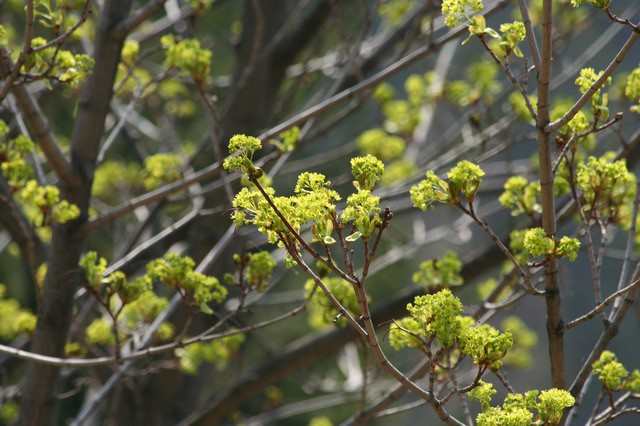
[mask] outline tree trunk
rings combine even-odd
[[[128,16],[132,0],[114,0],[105,2],[99,19],[94,50],[95,66],[82,92],[71,140],[71,172],[74,178],[72,183],[61,185],[61,197],[80,207],[81,215],[77,220],[61,225],[54,226],[48,268],[38,307],[38,321],[32,341],[32,352],[59,357],[63,356],[72,313],[75,292],[83,279],[78,265],[85,237],[83,226],[87,219],[96,157],[98,152],[112,95],[113,84],[124,38],[114,36],[116,25]],[[57,390],[60,368],[31,362],[28,366],[21,398],[20,424],[29,426],[53,424],[56,420]]]

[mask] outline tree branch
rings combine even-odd
[[[551,73],[552,55],[552,0],[544,0],[542,15],[542,41],[541,64],[538,74],[538,115],[536,123],[538,129],[537,140],[539,155],[542,214],[542,225],[547,236],[554,238],[556,233],[556,215],[553,183],[552,158],[551,154],[552,148],[550,132],[547,128],[550,118],[550,98],[549,85]],[[549,354],[551,366],[552,385],[559,389],[564,389],[565,385],[563,326],[560,305],[561,301],[559,283],[557,259],[553,256],[547,256],[545,266],[545,295],[547,311],[547,333],[549,341]]]
[[[550,133],[555,131],[569,122],[595,94],[602,87],[624,59],[632,47],[640,36],[640,32],[633,32],[618,53],[604,71],[602,75],[591,86],[561,118],[545,125],[544,130]]]
[[[39,145],[57,176],[66,184],[71,185],[77,182],[77,178],[73,173],[70,165],[60,150],[59,145],[53,133],[45,116],[41,110],[38,104],[33,97],[24,86],[19,85],[12,88],[16,103],[22,114],[23,118],[31,136]],[[5,60],[0,60],[0,76],[4,77],[8,74],[11,67],[10,59],[5,49],[0,52],[3,56],[7,55]],[[18,65],[13,65],[14,68]]]

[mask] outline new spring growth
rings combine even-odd
[[[592,364],[593,374],[597,376],[602,385],[610,392],[617,391],[627,391],[636,392],[640,391],[640,371],[636,368],[630,376],[628,371],[623,364],[619,362],[615,354],[612,351],[604,350],[599,359]]]
[[[17,299],[6,298],[6,286],[0,283],[0,339],[3,341],[10,341],[18,337],[21,333],[25,333],[30,336],[36,328],[37,317],[27,309],[21,307]]]
[[[379,206],[380,198],[372,195],[369,190],[359,190],[358,192],[349,196],[347,200],[347,206],[344,210],[341,216],[341,220],[344,225],[352,221],[357,231],[345,238],[349,242],[355,241],[361,237],[365,240],[368,240],[376,229],[382,225],[382,220],[379,214],[381,210]]]
[[[28,73],[35,76],[45,76],[44,82],[50,89],[51,87],[49,80],[54,80],[74,88],[78,86],[92,71],[94,65],[94,61],[88,54],[73,54],[72,52],[52,46],[43,48],[47,44],[47,40],[41,37],[36,37],[32,40],[31,47],[36,50],[29,54],[27,59],[21,68],[21,72]]]
[[[206,304],[211,301],[221,302],[227,297],[227,289],[220,284],[216,277],[207,276],[194,270],[195,262],[187,256],[183,257],[171,252],[160,259],[156,259],[147,265],[147,279],[151,281],[158,281],[172,288],[178,289],[197,305],[205,313],[210,314],[214,311]]]
[[[441,259],[433,259],[421,262],[419,266],[419,270],[413,274],[412,279],[414,283],[421,285],[427,288],[438,286],[446,287],[453,286],[458,286],[462,284],[463,280],[460,274],[462,268],[462,264],[455,252],[451,251],[447,251]]]
[[[336,191],[329,189],[331,182],[327,180],[324,174],[305,172],[300,174],[294,190],[297,195],[298,205],[302,210],[302,214],[306,219],[313,221],[312,226],[313,242],[320,242],[325,245],[333,245],[336,241],[332,236],[336,217],[336,208],[334,202],[340,200],[340,196]]]
[[[598,89],[590,99],[590,101],[594,118],[605,120],[609,117],[608,100],[608,94],[601,94],[602,89]],[[578,86],[581,93],[587,92],[596,81],[603,75],[603,71],[596,73],[593,68],[584,68],[580,70],[580,76],[575,80],[575,84]],[[605,84],[611,84],[611,77],[608,77]]]
[[[450,170],[448,174],[448,182],[440,178],[432,171],[428,171],[425,179],[410,189],[410,195],[414,206],[424,211],[431,207],[436,202],[459,205],[463,197],[470,205],[474,199],[485,172],[477,165],[468,161],[463,160]]]
[[[594,7],[602,9],[606,9],[610,7],[611,0],[571,0],[571,3],[573,7],[577,7],[583,4],[587,3],[591,3]]]
[[[166,298],[158,296],[152,289],[153,279],[147,274],[130,282],[122,271],[116,271],[106,276],[107,262],[104,258],[98,256],[96,252],[89,251],[80,259],[79,266],[84,270],[85,286],[107,311],[103,316],[95,319],[86,329],[86,344],[114,345],[118,342],[123,343],[125,339],[130,338],[135,330],[139,328],[140,323],[150,323],[165,309],[169,302]],[[164,342],[173,336],[173,326],[168,323],[163,323],[156,333],[156,338]]]
[[[523,53],[517,45],[526,38],[526,32],[524,23],[520,21],[513,21],[515,22],[501,24],[500,29],[501,35],[499,45],[505,56],[509,56],[512,52],[516,57],[523,58]]]
[[[28,136],[20,135],[12,139],[7,138],[10,128],[4,121],[0,120],[0,170],[5,178],[11,192],[22,205],[23,210],[31,222],[38,226],[46,226],[56,223],[64,223],[77,218],[80,214],[80,209],[66,200],[60,198],[60,192],[57,187],[49,185],[40,185],[35,178],[35,173],[27,157],[34,151],[34,143]]]
[[[637,113],[640,113],[640,66],[632,71],[628,76],[625,83],[624,93],[627,99],[631,102],[636,104],[630,107],[630,110]]]
[[[384,171],[384,165],[382,162],[372,155],[367,155],[365,156],[352,158],[350,162],[353,175],[355,179],[353,183],[356,189],[372,191],[375,185],[379,180]]]
[[[228,172],[239,171],[250,175],[263,174],[258,172],[259,169],[253,166],[253,154],[262,148],[262,144],[260,140],[254,137],[241,134],[232,136],[228,146],[231,155],[224,160],[223,166]],[[256,176],[258,179],[260,176]]]
[[[445,289],[436,293],[416,297],[413,303],[406,306],[410,316],[397,321],[390,327],[389,342],[396,350],[405,347],[419,348],[434,338],[441,347],[450,348],[470,357],[476,365],[496,370],[502,366],[502,359],[513,344],[513,338],[509,329],[502,333],[490,325],[486,324],[475,326],[473,318],[468,316],[462,316],[462,303],[449,289]]]
[[[279,136],[280,140],[273,139],[268,142],[277,148],[280,153],[290,152],[294,151],[300,139],[301,135],[301,130],[298,126],[294,126],[280,133]]]
[[[511,393],[504,399],[502,406],[490,406],[492,397],[496,392],[492,384],[480,381],[478,386],[469,392],[470,399],[481,403],[482,411],[476,418],[477,426],[512,425],[528,425],[532,424],[549,425],[557,425],[562,418],[564,409],[575,405],[575,400],[567,391],[554,388],[540,392],[536,390],[528,391],[523,394]]]
[[[525,231],[523,243],[526,250],[534,257],[543,256],[552,256],[557,258],[568,257],[570,261],[574,261],[577,256],[580,245],[579,240],[565,236],[558,240],[553,237],[549,237],[542,228],[536,227]]]
[[[626,228],[630,226],[633,199],[635,195],[636,179],[634,175],[628,171],[625,159],[613,161],[614,153],[606,153],[599,158],[589,157],[586,162],[579,164],[577,168],[577,187],[583,191],[584,198],[583,209],[587,214],[596,215],[603,219],[617,223]]]
[[[165,66],[176,69],[183,73],[190,75],[193,80],[200,83],[204,82],[209,73],[211,63],[212,51],[202,48],[199,40],[195,39],[176,40],[172,34],[167,34],[160,39],[160,43],[166,51]]]
[[[462,312],[462,304],[460,300],[452,294],[450,290],[446,289],[437,293],[423,296],[417,296],[412,304],[407,304],[407,310],[411,316],[418,324],[420,328],[420,334],[426,337],[431,335],[435,335],[437,341],[440,346],[446,348],[451,347],[462,332],[462,324],[459,316]]]
[[[477,13],[484,8],[482,0],[443,0],[441,7],[442,14],[445,15],[445,23],[448,27],[452,28],[461,23],[463,19],[467,21],[471,21],[470,15]]]
[[[334,324],[343,327],[347,324],[346,320],[338,310],[316,285],[314,280],[309,279],[305,283],[305,297],[310,298],[309,303],[307,308],[309,313],[308,320],[310,326],[317,330],[324,328],[329,325]],[[351,284],[342,278],[334,277],[325,277],[322,281],[326,287],[347,311],[353,314],[359,312],[359,307],[356,295]]]
[[[524,214],[531,216],[535,213],[540,213],[542,209],[538,199],[540,192],[540,186],[539,182],[530,182],[525,178],[521,176],[513,176],[508,179],[504,185],[504,191],[499,198],[499,202],[505,207],[510,209],[513,216]]]
[[[240,254],[236,253],[232,256],[235,265],[240,272],[243,282],[239,282],[237,276],[228,272],[224,274],[223,279],[226,284],[236,286],[246,283],[246,288],[260,292],[267,289],[268,281],[276,264],[271,255],[268,251],[260,251],[262,252]]]
[[[237,353],[245,339],[244,334],[239,333],[205,343],[200,342],[189,345],[185,347],[176,349],[175,354],[179,360],[180,371],[194,376],[203,362],[207,362],[213,364],[217,370],[223,370],[231,359]]]

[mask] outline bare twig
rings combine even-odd
[[[13,84],[20,74],[20,69],[25,62],[32,51],[31,45],[33,34],[34,6],[33,0],[28,0],[25,7],[26,15],[26,19],[23,43],[22,49],[15,64],[11,67],[10,60],[10,54],[4,47],[0,51],[0,63],[2,63],[2,73],[5,78],[4,84],[0,90],[0,105],[4,99],[12,88]]]
[[[629,284],[621,289],[615,292],[606,298],[599,304],[593,309],[589,312],[569,322],[564,326],[565,330],[568,330],[587,321],[601,313],[613,302],[626,293],[637,288],[640,283],[640,279],[638,279]]]
[[[591,86],[575,103],[561,118],[553,122],[544,125],[544,130],[547,132],[552,132],[557,130],[569,122],[595,94],[599,90],[600,90],[627,55],[627,54],[640,36],[640,32],[633,32],[620,50],[601,75]]]
[[[535,33],[532,26],[528,11],[528,7],[525,0],[518,0],[518,2],[523,21],[526,31],[526,37],[529,43],[530,49],[533,57],[534,65],[536,70],[541,70],[541,65],[540,52],[537,45],[537,41]]]
[[[166,2],[166,0],[155,0],[147,4],[121,22],[115,30],[115,34],[123,38],[158,11],[159,11]]]

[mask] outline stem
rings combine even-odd
[[[552,60],[552,0],[544,0],[542,16],[542,47],[540,68],[538,72],[538,92],[537,141],[539,153],[542,217],[542,223],[545,233],[551,238],[555,237],[557,227],[556,222],[554,193],[553,189],[552,146],[550,132],[554,129],[548,125],[550,121],[550,92],[549,88]],[[553,387],[564,389],[565,383],[563,325],[561,314],[561,299],[559,291],[559,280],[557,259],[552,256],[548,256],[545,263],[545,294],[547,318],[546,325],[549,342],[549,351],[551,370],[551,378]]]
[[[273,201],[256,178],[250,177],[250,181],[255,185],[271,207],[279,218],[283,221],[288,230],[293,236],[298,243],[300,243],[303,248],[316,259],[320,261],[342,278],[353,285],[357,285],[358,281],[345,273],[332,262],[319,255],[319,253],[308,244],[291,225],[289,222],[275,205]]]
[[[548,132],[552,132],[557,130],[569,122],[594,95],[602,87],[624,59],[631,48],[640,36],[640,32],[633,32],[618,53],[604,71],[601,77],[596,80],[592,85],[576,102],[563,117],[551,123],[547,121],[544,125],[544,130]]]
[[[524,25],[526,30],[527,38],[532,55],[536,71],[537,70],[541,70],[541,65],[540,52],[538,48],[535,33],[533,29],[531,21],[529,17],[528,10],[525,0],[519,0],[518,2]]]

